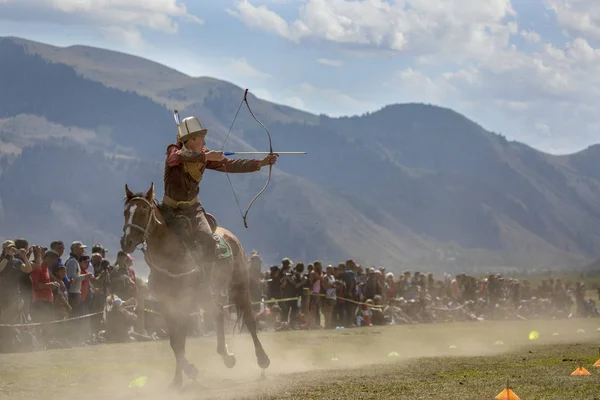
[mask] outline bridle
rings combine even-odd
[[[132,228],[139,231],[143,234],[143,240],[141,244],[145,244],[147,240],[150,233],[151,225],[154,221],[157,225],[161,225],[160,221],[156,218],[154,207],[150,201],[143,197],[134,197],[129,200],[127,204],[130,205],[134,201],[141,201],[151,209],[144,227],[136,224],[130,223],[123,225],[123,231],[126,232],[127,228]]]
[[[124,233],[129,227],[139,231],[144,235],[143,240],[138,246],[141,244],[142,246],[141,250],[144,255],[146,263],[152,268],[163,274],[172,278],[177,278],[186,277],[199,272],[201,270],[197,267],[182,273],[173,273],[162,268],[156,265],[150,261],[146,242],[150,233],[151,225],[154,223],[158,225],[163,225],[157,218],[153,204],[144,197],[132,197],[127,203],[128,207],[134,200],[140,201],[150,207],[150,213],[144,227],[136,224],[130,223],[124,225],[123,228]]]

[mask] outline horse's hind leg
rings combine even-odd
[[[217,352],[222,358],[224,363],[227,368],[232,368],[235,366],[236,362],[235,356],[231,353],[230,353],[225,343],[224,320],[224,309],[222,305],[215,302],[215,314],[217,333]]]
[[[270,366],[270,360],[263,347],[258,337],[256,319],[252,307],[251,299],[248,291],[245,290],[243,286],[238,286],[235,290],[235,296],[239,299],[236,303],[241,310],[243,317],[244,323],[248,329],[254,343],[258,366],[264,370]]]

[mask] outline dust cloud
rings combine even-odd
[[[328,376],[324,371],[367,368],[372,365],[390,363],[402,363],[414,358],[431,357],[490,356],[542,344],[581,342],[594,339],[597,335],[595,320],[557,320],[545,321],[486,322],[406,325],[335,330],[263,332],[259,336],[271,360],[271,366],[266,371],[266,381],[259,380],[261,372],[256,363],[252,341],[247,333],[227,335],[228,348],[236,355],[237,365],[232,369],[227,369],[216,352],[216,337],[188,338],[186,351],[189,360],[197,366],[200,372],[198,380],[193,382],[184,377],[184,390],[178,393],[167,388],[174,371],[174,361],[168,341],[109,345],[0,356],[0,398],[38,399],[42,398],[51,400],[69,398],[102,399],[111,398],[120,400],[142,398],[147,400],[178,399],[232,399],[264,397],[277,397],[277,393],[292,390],[299,380],[303,385],[308,381],[318,382]],[[129,382],[141,376],[147,376],[147,384],[141,388],[128,388]],[[533,329],[540,333],[539,340],[530,341],[528,335]]]

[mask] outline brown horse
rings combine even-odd
[[[217,351],[228,368],[234,367],[236,361],[234,355],[230,353],[225,343],[224,326],[224,306],[231,295],[238,313],[238,318],[243,318],[243,322],[252,337],[259,367],[264,370],[270,365],[270,361],[257,335],[256,322],[251,306],[249,291],[249,273],[245,251],[238,239],[229,231],[219,227],[215,233],[222,237],[231,248],[231,257],[219,260],[213,268],[198,265],[192,258],[184,242],[174,233],[170,232],[154,198],[154,184],[146,193],[132,193],[126,185],[124,234],[121,240],[122,250],[129,253],[134,251],[138,246],[145,244],[147,248],[143,250],[146,261],[150,268],[149,288],[162,305],[161,313],[165,320],[169,332],[170,342],[176,361],[175,375],[171,387],[181,388],[183,383],[182,372],[194,381],[197,377],[198,369],[185,358],[186,339],[192,317],[200,305],[205,309],[214,310],[217,332]]]

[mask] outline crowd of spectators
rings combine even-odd
[[[44,346],[68,346],[109,339],[114,330],[106,323],[107,310],[131,315],[131,326],[135,321],[136,280],[132,257],[123,252],[119,252],[113,265],[106,259],[107,251],[101,244],[93,245],[90,254],[85,250],[89,247],[77,240],[70,245],[69,254],[65,256],[65,244],[61,241],[53,241],[48,248],[30,244],[26,239],[2,241],[2,252],[0,256],[0,324],[5,325],[0,327],[0,350],[9,351],[31,338]],[[6,325],[26,325],[19,327],[10,327]],[[24,339],[23,332],[30,334]],[[55,322],[69,320],[65,323]]]
[[[283,259],[280,266],[272,266],[268,272],[261,272],[257,266],[261,264],[258,254],[253,254],[252,270],[253,284],[252,299],[263,303],[257,311],[261,326],[272,329],[327,329],[392,324],[432,323],[456,321],[466,321],[595,317],[600,316],[594,300],[585,298],[586,288],[584,282],[564,282],[559,278],[549,278],[534,284],[528,280],[506,279],[499,274],[492,274],[486,277],[475,277],[464,273],[452,277],[446,273],[439,279],[435,279],[432,273],[411,272],[407,271],[398,274],[374,267],[364,268],[352,260],[324,267],[319,260],[307,265],[302,262],[294,263],[288,258]],[[299,297],[309,292],[308,307],[301,311]]]
[[[481,278],[462,273],[453,277],[447,274],[436,279],[433,274],[407,271],[398,274],[374,267],[364,268],[353,260],[324,267],[319,260],[307,265],[301,262],[295,264],[288,258],[264,271],[260,256],[255,251],[250,258],[250,290],[260,329],[337,329],[378,325],[517,319],[538,319],[600,316],[594,301],[585,297],[585,284],[581,282],[564,282],[560,279],[549,278],[534,284],[527,280],[507,279],[497,273]],[[159,305],[151,305],[148,310],[137,306],[140,300],[151,304],[152,299],[138,294],[139,290],[131,256],[119,250],[113,265],[107,258],[107,249],[97,243],[88,254],[86,245],[79,241],[72,242],[66,257],[64,242],[54,240],[48,248],[30,244],[24,239],[3,241],[0,259],[0,352],[12,350],[31,336],[32,340],[42,343],[42,347],[81,345],[109,341],[150,340],[166,336],[164,325],[160,322]],[[200,318],[192,334],[207,334],[215,322]],[[152,313],[151,318],[141,318],[141,327],[138,318],[146,312]]]

